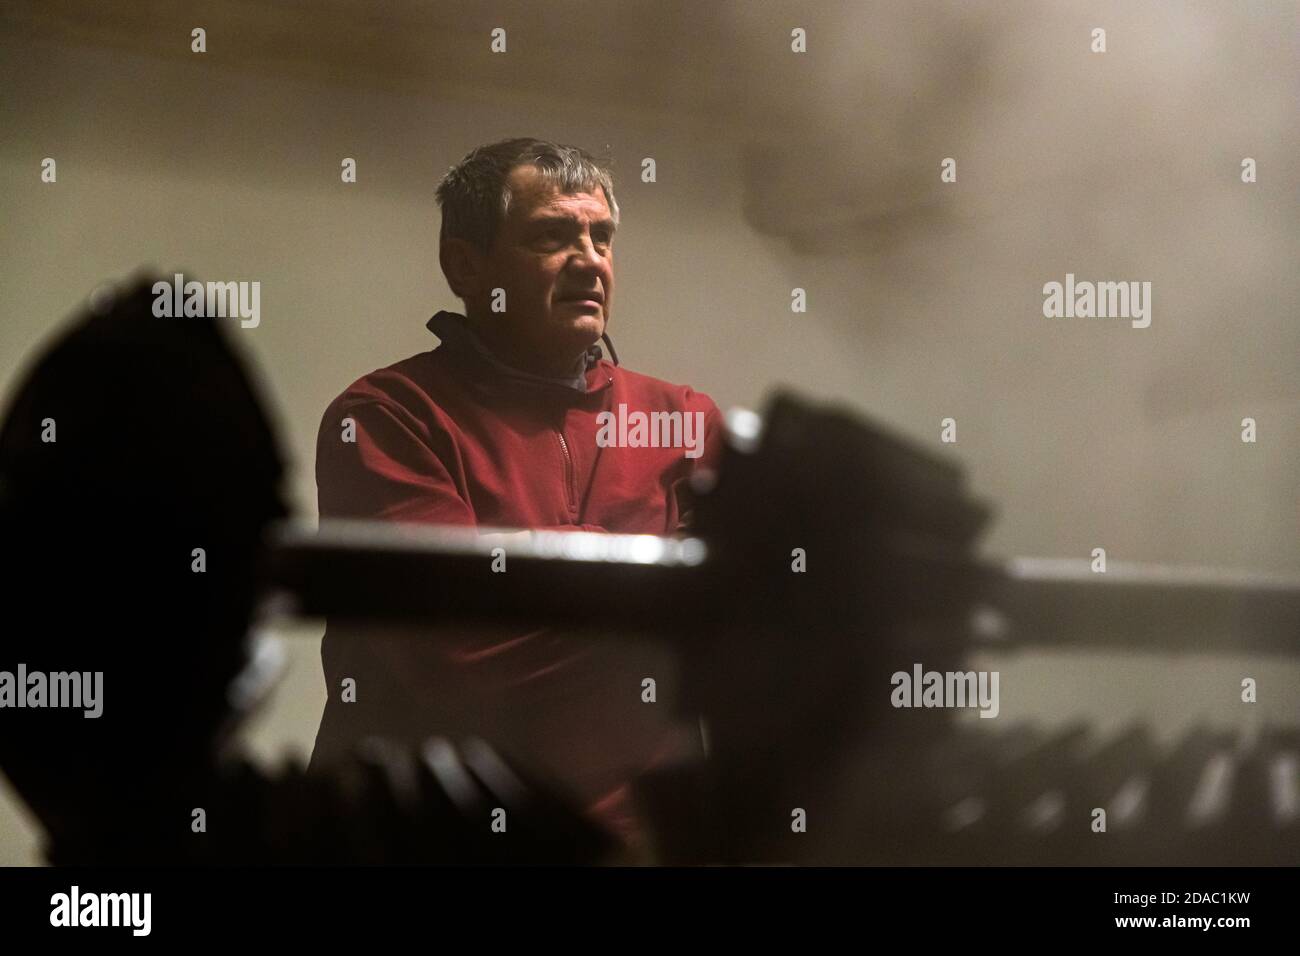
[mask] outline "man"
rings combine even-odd
[[[440,263],[452,292],[464,301],[465,315],[441,311],[427,323],[441,345],[354,381],[325,411],[318,436],[317,475],[321,515],[475,526],[672,534],[688,527],[690,479],[698,469],[715,467],[721,453],[722,415],[708,396],[621,368],[606,333],[614,296],[613,238],[620,218],[609,171],[581,149],[530,139],[513,139],[474,149],[440,184]],[[653,766],[699,753],[698,727],[671,717],[674,680],[668,663],[614,635],[597,642],[541,630],[523,634],[487,628],[475,633],[345,633],[331,625],[321,648],[329,696],[312,761],[327,761],[369,733],[414,740],[432,733],[477,733],[566,786],[603,822],[636,846],[639,832],[629,788],[632,777]],[[643,680],[651,676],[660,688],[655,703],[642,700]],[[614,362],[604,360],[598,343],[604,338]],[[345,699],[346,680],[351,678],[355,699]]]

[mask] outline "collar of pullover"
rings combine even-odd
[[[539,375],[511,367],[500,361],[479,338],[467,317],[459,313],[441,310],[428,320],[427,327],[441,342],[440,351],[446,348],[462,367],[473,373],[474,380],[484,391],[496,394],[509,391],[521,391],[563,395],[584,395],[606,388],[612,380],[600,366],[603,353],[600,345],[593,345],[582,355],[582,369],[569,376],[552,377]]]

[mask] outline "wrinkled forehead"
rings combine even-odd
[[[539,169],[526,164],[515,167],[506,178],[511,193],[508,214],[510,220],[523,221],[540,209],[564,207],[573,212],[585,211],[597,217],[606,217],[609,213],[607,198],[600,184],[592,184],[589,191],[583,190],[567,193],[546,181]]]

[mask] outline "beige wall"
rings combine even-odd
[[[952,415],[976,491],[1001,506],[986,545],[991,553],[1083,555],[1100,544],[1113,558],[1297,571],[1298,447],[1296,105],[1294,7],[1255,4],[1236,22],[1209,5],[1172,6],[1168,25],[1114,6],[1104,11],[1113,49],[1105,74],[1076,49],[1090,25],[1061,5],[1015,19],[978,6],[981,53],[945,123],[925,80],[941,72],[945,50],[920,41],[954,34],[958,20],[917,24],[886,6],[871,8],[885,26],[874,31],[848,7],[832,8],[863,31],[861,60],[843,40],[803,78],[828,96],[810,97],[804,126],[762,122],[762,97],[792,94],[745,87],[707,90],[713,113],[735,97],[736,122],[692,114],[679,89],[656,109],[654,72],[642,78],[639,98],[547,97],[524,76],[465,84],[279,69],[186,54],[163,55],[32,21],[1,32],[0,249],[0,391],[6,398],[22,365],[96,284],[147,264],[213,278],[262,281],[261,327],[233,332],[262,369],[294,467],[290,490],[301,514],[314,515],[313,441],[323,405],[355,377],[435,344],[422,323],[435,309],[457,307],[437,272],[435,183],[475,143],[529,134],[611,150],[620,174],[617,302],[610,330],[625,365],[707,391],[722,405],[756,405],[778,383],[851,404],[937,447],[939,419]],[[1262,673],[1262,716],[1300,722],[1300,668],[1291,663],[1039,654],[1005,661],[1003,719],[1147,716],[1175,725],[1202,710],[1221,723],[1242,719],[1230,691],[1240,673]],[[273,707],[248,733],[258,753],[309,752],[323,700],[317,627],[289,635],[290,670]],[[1153,325],[1043,319],[1041,285],[1072,271],[1081,278],[1144,279],[1154,283]],[[753,209],[824,181],[844,196],[826,205],[827,228],[797,246],[753,228]],[[34,861],[33,835],[20,809],[0,786],[0,864]],[[738,5],[720,15],[744,56],[784,55],[784,46]],[[740,175],[745,147],[760,140],[807,166]],[[959,157],[959,183],[937,193],[938,160]],[[1246,154],[1260,160],[1260,183],[1241,185],[1237,165]],[[1247,414],[1259,420],[1260,443],[1242,445],[1238,422]],[[358,158],[359,183],[339,183],[341,157]],[[809,313],[790,314],[791,287],[808,289]],[[640,157],[657,159],[658,183],[638,182]],[[39,162],[57,159],[58,184],[40,183]],[[704,63],[686,37],[680,56]]]

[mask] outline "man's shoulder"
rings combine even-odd
[[[408,406],[413,402],[424,404],[432,401],[432,393],[437,391],[437,383],[446,376],[436,349],[422,352],[367,373],[357,378],[337,395],[330,404],[331,409],[370,403],[392,404]]]
[[[709,395],[688,385],[674,383],[601,360],[600,365],[610,376],[614,384],[616,393],[646,404],[670,409],[715,410],[717,406]]]

